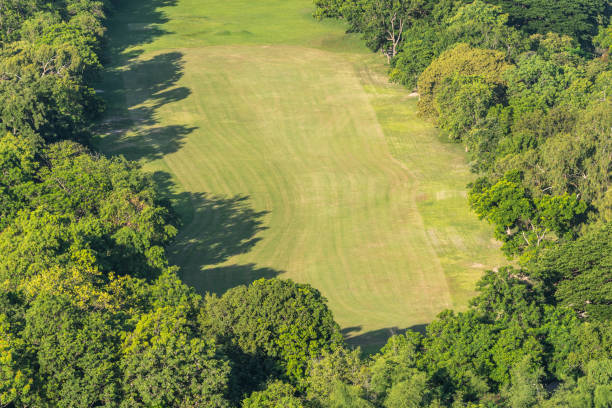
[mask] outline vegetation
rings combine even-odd
[[[431,40],[429,49],[437,52],[411,54],[405,58],[398,51],[391,64],[391,78],[418,88],[420,113],[433,119],[452,140],[462,141],[470,155],[474,171],[484,177],[472,187],[471,204],[477,213],[495,225],[509,255],[534,256],[533,248],[545,241],[567,241],[573,239],[585,224],[610,222],[609,186],[610,182],[609,130],[612,105],[608,97],[611,71],[606,51],[606,35],[610,14],[609,3],[589,2],[589,12],[577,11],[582,2],[556,3],[549,22],[530,24],[531,13],[542,15],[546,2],[529,1],[529,13],[513,2],[501,2],[500,6],[476,1],[468,4],[421,2],[423,13],[405,27],[424,33],[420,25],[437,26],[442,34]],[[347,2],[317,4],[320,10],[334,9],[337,16],[344,18],[370,42],[371,34],[359,21],[370,20],[362,3]],[[408,34],[399,48],[409,50],[422,45]],[[525,236],[525,227],[536,235],[532,238]],[[384,47],[376,43],[371,49],[384,51]],[[595,47],[605,54],[592,53]]]
[[[237,0],[236,8],[206,0],[182,1],[154,12],[143,12],[140,0],[129,0],[112,18],[108,38],[113,65],[106,69],[99,89],[107,104],[102,135],[94,140],[101,151],[140,161],[159,183],[180,217],[183,225],[169,248],[169,262],[180,267],[181,279],[202,294],[208,291],[221,294],[233,287],[261,278],[281,277],[313,285],[326,297],[340,327],[349,329],[350,342],[374,350],[382,346],[391,334],[430,321],[446,307],[465,308],[483,271],[504,261],[497,242],[492,239],[492,228],[470,211],[466,198],[466,184],[473,181],[461,147],[439,139],[434,127],[414,115],[417,99],[407,97],[401,86],[390,85],[384,76],[385,58],[371,55],[356,35],[345,36],[343,24],[328,21],[321,24],[312,18],[310,0],[293,0],[278,8],[278,0],[259,1]]]
[[[543,25],[534,25],[530,14],[502,2],[501,8],[478,1],[463,5],[458,2],[318,2],[316,15],[347,18],[352,30],[363,32],[371,49],[382,49],[392,62],[392,77],[411,81],[417,68],[421,110],[454,140],[464,142],[479,176],[467,197],[475,213],[491,223],[506,255],[517,258],[513,265],[486,272],[477,285],[478,293],[465,311],[444,311],[421,333],[410,331],[392,337],[380,351],[366,358],[347,346],[324,296],[312,286],[287,280],[259,279],[204,298],[182,282],[166,251],[178,233],[178,218],[164,195],[164,181],[143,173],[139,165],[123,158],[104,157],[81,143],[91,142],[92,124],[102,105],[92,88],[104,48],[105,17],[113,5],[89,0],[58,2],[10,1],[0,2],[0,132],[0,407],[477,407],[612,407],[612,222],[610,134],[612,115],[609,95],[612,73],[606,49],[610,15],[608,3],[580,2],[560,2]],[[424,44],[407,45],[403,31],[428,25],[443,28],[445,45],[419,55],[429,62],[399,62],[401,53]],[[254,243],[240,240],[237,249],[212,244],[208,254],[217,264]],[[530,10],[544,9],[545,3],[532,0]],[[225,234],[240,226],[231,218]],[[251,222],[246,228],[256,230],[259,224]]]
[[[612,69],[608,54],[609,2],[547,2],[536,0],[527,2],[419,2],[421,14],[402,27],[406,31],[390,61],[390,78],[418,91],[420,115],[430,118],[451,140],[463,143],[470,157],[473,171],[481,176],[471,187],[468,199],[474,212],[491,223],[506,255],[517,260],[514,266],[486,273],[478,285],[480,294],[472,300],[470,309],[462,313],[443,312],[428,327],[424,338],[408,333],[406,339],[390,340],[387,346],[401,344],[411,351],[397,367],[411,371],[383,388],[383,406],[418,406],[479,403],[485,406],[606,406],[612,403],[607,373],[593,383],[593,373],[609,364],[612,269],[609,264],[611,159],[610,153],[612,102],[608,97]],[[373,41],[367,2],[347,0],[335,2],[318,1],[315,16],[347,19],[353,31],[361,32],[370,49],[388,54],[385,45]],[[371,370],[390,352],[385,348],[372,361]],[[379,395],[373,396],[368,386],[361,386],[366,399],[376,402]],[[386,5],[391,12],[402,8]],[[423,375],[425,386],[417,385]],[[590,355],[585,349],[598,350]]]

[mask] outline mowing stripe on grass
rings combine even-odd
[[[497,264],[501,259],[489,229],[468,211],[464,190],[470,176],[460,147],[441,141],[433,127],[415,116],[415,101],[406,90],[386,82],[381,56],[369,54],[354,36],[345,35],[339,22],[316,23],[309,15],[310,3],[302,0],[249,2],[245,0],[226,2],[179,0],[175,5],[151,4],[128,0],[110,32],[114,64],[108,68],[102,88],[110,106],[108,116],[130,119],[106,122],[107,134],[98,141],[102,150],[142,161],[163,186],[183,217],[184,225],[175,244],[170,250],[171,260],[181,266],[183,279],[201,291],[223,292],[229,288],[262,277],[278,276],[312,284],[326,296],[338,322],[355,344],[379,346],[391,332],[428,323],[442,308],[464,308],[483,269]]]

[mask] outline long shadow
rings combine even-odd
[[[181,200],[189,200],[193,210],[190,223],[184,226],[170,252],[171,258],[186,264],[192,264],[199,269],[204,266],[220,264],[235,255],[246,253],[261,239],[255,235],[264,229],[261,219],[267,212],[263,211],[258,212],[249,207],[248,203],[249,197],[239,195],[231,197],[213,196],[202,193],[182,193],[177,198]]]
[[[108,29],[107,41],[105,45],[106,52],[104,61],[105,65],[116,63],[116,57],[120,55],[125,50],[131,47],[151,43],[155,38],[170,33],[160,26],[169,21],[168,17],[160,10],[161,8],[175,6],[179,0],[111,0],[112,4]]]
[[[138,47],[151,42],[157,37],[169,33],[160,26],[169,20],[160,9],[175,5],[178,0],[154,0],[150,1],[129,0],[113,3],[104,58],[105,68],[98,89],[99,95],[105,100],[106,112],[98,128],[99,136],[94,143],[106,154],[123,155],[128,159],[150,161],[162,158],[164,155],[177,151],[183,144],[186,137],[197,128],[178,124],[167,126],[161,126],[157,116],[159,109],[165,105],[185,99],[191,94],[191,89],[177,85],[184,72],[183,55],[179,52],[168,52],[155,55],[147,59],[139,58],[144,50]]]
[[[395,335],[402,335],[409,331],[415,331],[425,335],[427,324],[421,324],[401,329],[397,327],[390,327],[367,332],[356,336],[351,336],[351,333],[360,331],[362,327],[358,326],[345,328],[341,331],[348,345],[354,347],[360,347],[364,355],[369,355],[377,353],[387,342],[389,338]]]
[[[214,196],[204,193],[176,192],[176,186],[167,172],[157,171],[153,176],[162,195],[169,198],[182,221],[183,225],[173,244],[168,249],[170,262],[181,267],[181,276],[186,283],[203,292],[207,291],[222,294],[230,288],[262,278],[273,278],[284,272],[269,268],[259,267],[252,263],[242,264],[220,265],[234,256],[248,252],[262,239],[256,235],[265,229],[262,218],[269,212],[253,210],[249,204],[249,197],[240,195],[231,197]]]
[[[131,160],[153,161],[180,150],[187,136],[197,128],[178,124],[161,126],[158,119],[160,107],[186,99],[192,90],[177,84],[184,74],[183,55],[179,52],[152,53],[150,57],[143,56],[143,46],[168,33],[161,27],[168,20],[160,8],[176,5],[177,0],[124,0],[116,3],[109,29],[105,60],[106,69],[99,87],[107,106],[105,118],[99,126],[100,136],[98,144],[105,153],[122,155]],[[185,282],[200,290],[221,293],[234,286],[247,283],[263,277],[270,278],[282,272],[252,264],[232,265],[220,265],[233,256],[247,252],[261,239],[256,235],[263,229],[262,218],[266,213],[253,210],[249,205],[247,196],[220,197],[209,194],[178,191],[169,173],[158,172],[153,175],[161,194],[171,202],[182,222],[182,227],[173,245],[167,249],[170,261],[181,267],[181,275]]]
[[[135,60],[120,68],[107,70],[105,80],[106,84],[103,95],[109,107],[104,119],[98,128],[102,137],[99,144],[106,153],[123,155],[128,159],[149,161],[159,159],[165,155],[177,151],[183,144],[186,137],[197,128],[181,125],[159,126],[156,112],[163,106],[186,98],[192,93],[188,88],[174,86],[183,74],[182,54],[176,51],[157,55],[147,60]]]
[[[180,80],[184,73],[183,53],[172,51],[155,55],[148,59],[131,59],[123,62],[120,66],[111,68],[106,71],[106,83],[110,89],[104,91],[104,97],[112,102],[120,101],[126,104],[119,107],[130,109],[146,102],[150,105],[145,113],[151,114],[166,104],[184,99],[192,92],[186,87],[174,88],[175,84]],[[150,120],[154,119],[144,114],[134,116],[143,116]]]
[[[178,124],[161,126],[157,114],[163,106],[183,100],[191,94],[191,89],[176,85],[184,73],[183,55],[176,51],[154,54],[148,58],[143,56],[143,45],[153,42],[156,37],[169,33],[160,27],[168,20],[160,8],[176,5],[177,0],[126,0],[116,3],[108,33],[103,80],[99,83],[100,94],[106,102],[107,108],[104,120],[100,123],[98,145],[107,154],[122,155],[129,159],[147,162],[160,159],[181,149],[186,137],[197,128]],[[247,252],[261,239],[256,235],[263,230],[262,218],[266,213],[253,210],[249,205],[247,196],[221,197],[203,193],[179,192],[169,173],[158,172],[153,175],[162,196],[170,201],[182,223],[179,234],[171,247],[167,249],[170,261],[180,267],[184,281],[201,291],[212,291],[220,294],[237,285],[246,284],[263,277],[270,278],[283,273],[269,268],[260,268],[253,264],[220,265],[233,256]]]
[[[253,263],[247,264],[235,264],[227,266],[207,268],[194,272],[192,268],[184,268],[182,278],[185,283],[203,292],[210,292],[221,295],[230,289],[240,285],[247,285],[261,278],[269,279],[277,277],[285,272],[265,267],[259,267]]]

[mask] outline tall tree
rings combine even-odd
[[[216,348],[212,339],[202,338],[193,318],[188,317],[196,311],[183,306],[176,307],[162,307],[142,316],[131,333],[127,334],[122,345],[121,356],[121,365],[123,373],[123,382],[124,398],[121,403],[121,407],[154,406],[190,407],[201,406],[221,408],[229,405],[223,396],[226,392],[229,370],[229,364],[223,357],[216,354]]]
[[[571,239],[576,231],[576,227],[583,221],[581,217],[585,212],[588,206],[577,197],[567,194],[556,196],[544,195],[540,198],[532,198],[528,192],[520,183],[519,175],[515,173],[510,173],[493,185],[489,185],[482,180],[474,185],[469,195],[469,203],[479,217],[487,220],[495,226],[495,233],[497,238],[504,242],[502,249],[508,256],[522,254],[524,260],[528,259],[538,250],[554,241]]]
[[[461,43],[439,55],[420,76],[418,82],[418,90],[420,94],[419,105],[419,110],[422,115],[432,117],[438,116],[434,103],[436,94],[439,90],[439,86],[443,84],[446,79],[456,75],[479,75],[485,81],[492,84],[503,84],[502,75],[508,67],[503,53],[497,51],[477,49]]]
[[[528,49],[529,45],[526,36],[519,31],[507,25],[509,15],[502,12],[501,7],[492,5],[477,0],[472,3],[462,6],[455,15],[449,18],[447,22],[447,36],[454,42],[467,43],[474,47],[499,50],[504,52],[508,60],[516,58],[519,54]]]
[[[309,359],[318,357],[323,351],[328,351],[341,345],[343,341],[338,327],[320,292],[308,285],[295,283],[289,280],[272,279],[268,280],[261,279],[248,286],[240,286],[230,290],[220,298],[214,296],[206,298],[206,312],[203,316],[203,326],[217,337],[219,342],[227,346],[229,356],[240,367],[236,372],[236,379],[242,389],[255,388],[269,379],[284,379],[298,386],[305,375]]]
[[[412,20],[417,18],[425,13],[424,7],[426,2],[423,0],[374,0],[362,2],[362,31],[368,47],[374,51],[381,50],[387,57],[389,61],[397,55],[404,31],[412,24]]]
[[[590,46],[590,40],[597,32],[599,19],[609,16],[611,6],[607,0],[494,0],[493,3],[499,4],[510,17],[509,23],[531,34],[552,32],[569,35],[579,41],[585,46]]]
[[[612,224],[608,224],[592,230],[575,241],[552,248],[544,253],[529,266],[530,275],[542,281],[547,294],[556,302],[573,309],[583,318],[605,321],[612,321]]]

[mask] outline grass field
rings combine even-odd
[[[259,278],[276,276],[309,283],[323,292],[350,342],[372,348],[380,345],[389,334],[409,327],[420,328],[444,308],[464,308],[482,271],[501,262],[501,256],[489,228],[468,211],[464,190],[471,177],[460,147],[441,140],[433,127],[416,116],[416,100],[403,88],[386,83],[383,57],[369,53],[356,35],[346,35],[341,23],[313,21],[311,0],[229,0],[221,3],[208,0],[148,1],[128,0],[117,10],[110,31],[110,51],[101,88],[109,106],[98,143],[102,151],[142,161],[146,169],[152,172],[178,208],[184,224],[170,255],[173,262],[181,266],[184,281],[200,290],[221,293],[233,286]]]

